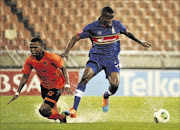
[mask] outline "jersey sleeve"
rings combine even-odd
[[[118,25],[120,29],[120,33],[125,33],[126,31],[126,27],[119,21],[118,20]]]
[[[77,35],[79,35],[81,39],[89,38],[91,35],[90,30],[90,26],[88,24],[84,29],[80,31]]]
[[[27,58],[22,69],[22,73],[25,74],[30,74],[33,67],[31,66],[30,62],[30,58],[31,57]]]
[[[64,66],[64,62],[62,58],[58,55],[56,54],[52,54],[51,57],[49,57],[51,61],[56,67],[60,69]]]

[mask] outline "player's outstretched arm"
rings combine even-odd
[[[66,49],[65,50],[62,54],[59,55],[63,58],[65,57],[68,61],[68,55],[71,49],[78,40],[80,40],[80,37],[78,35],[74,35],[76,36],[73,36],[71,40],[69,42]]]
[[[61,69],[65,79],[65,84],[69,84],[69,78],[67,70],[65,66],[64,65]]]
[[[67,70],[65,66],[64,65],[61,69],[63,73],[65,80],[65,86],[64,87],[66,92],[70,95],[72,95],[72,90],[71,92],[70,85],[69,78]]]
[[[17,91],[13,97],[8,103],[9,104],[13,101],[17,99],[18,98],[20,93],[22,89],[26,83],[28,79],[29,75],[30,74],[25,74],[23,75],[21,80]]]
[[[15,93],[15,95],[13,97],[7,104],[9,104],[13,101],[18,98],[19,94],[20,93]]]
[[[143,46],[149,48],[151,47],[151,43],[150,45],[149,43],[145,41],[143,42],[141,41],[137,38],[130,32],[127,30],[124,34],[131,39],[137,42]]]

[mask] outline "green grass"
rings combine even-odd
[[[15,101],[8,105],[7,106],[7,102],[13,97],[11,96],[0,96],[0,130],[8,129],[11,130],[21,130],[19,129],[28,130],[35,130],[33,129],[42,130],[56,129],[73,130],[117,130],[121,129],[134,130],[139,129],[160,130],[169,129],[180,130],[180,104],[179,97],[117,97],[115,96],[110,98],[110,109],[107,113],[103,113],[101,107],[102,97],[98,96],[97,97],[85,96],[82,99],[78,111],[78,117],[74,119],[67,117],[68,123],[66,124],[60,124],[40,116],[38,109],[42,102],[41,96],[21,96]],[[154,110],[152,106],[158,109],[163,108],[169,111],[171,117],[169,122],[165,124],[158,123],[154,123],[153,116]],[[58,104],[61,108],[63,110],[69,109],[73,103],[73,97],[69,96],[61,96]]]

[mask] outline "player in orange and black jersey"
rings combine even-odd
[[[10,101],[8,104],[14,100],[18,98],[19,94],[26,83],[30,74],[32,69],[34,68],[35,69],[41,83],[41,94],[44,101],[43,102],[39,110],[39,111],[41,115],[50,119],[59,119],[61,123],[66,123],[66,118],[64,115],[60,114],[59,113],[58,109],[56,104],[59,98],[63,91],[65,85],[65,90],[69,93],[71,93],[68,76],[67,71],[64,65],[64,62],[60,56],[56,54],[44,51],[44,45],[41,39],[39,38],[35,38],[31,40],[30,47],[31,54],[26,60],[22,70],[23,74],[22,78],[17,91],[14,96]]]

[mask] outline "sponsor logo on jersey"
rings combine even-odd
[[[96,37],[92,38],[93,42],[97,44],[107,44],[115,42],[119,40],[119,35],[110,35],[106,36]]]

